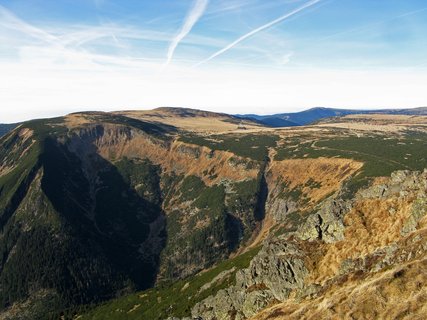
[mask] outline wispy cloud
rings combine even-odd
[[[13,30],[22,32],[34,38],[50,43],[55,43],[58,39],[54,36],[48,33],[43,30],[33,26],[20,19],[7,9],[0,5],[0,26]]]
[[[175,51],[178,45],[191,30],[193,27],[201,17],[205,11],[209,1],[207,0],[196,0],[192,8],[187,16],[183,25],[180,31],[172,41],[168,49],[167,58],[165,66],[169,65],[172,60]]]
[[[270,28],[279,23],[308,8],[316,4],[322,0],[313,0],[308,2],[294,10],[274,20],[255,29],[242,36],[222,49],[216,52],[207,58],[194,65],[195,68],[209,61],[226,52],[245,40],[257,34],[258,33]]]
[[[168,43],[173,35],[169,32],[150,30],[142,30],[132,25],[118,25],[113,23],[97,25],[76,24],[72,25],[53,25],[40,27],[32,24],[22,19],[6,8],[0,5],[0,39],[4,39],[8,45],[5,50],[13,52],[13,56],[18,57],[21,64],[29,63],[37,68],[52,67],[65,69],[71,66],[77,69],[99,70],[99,67],[118,68],[132,68],[157,70],[163,65],[164,59],[153,51],[145,50],[146,56],[139,56],[140,50],[134,50],[131,43],[136,41]],[[224,45],[224,42],[214,38],[198,35],[193,35],[180,41],[197,46],[209,44],[220,47]],[[179,59],[179,63],[194,64],[195,60]],[[104,48],[109,47],[112,53],[97,49],[97,44]]]
[[[118,27],[88,27],[70,28],[63,29],[59,28],[54,28],[50,30],[40,28],[29,23],[23,20],[7,9],[0,5],[0,37],[4,37],[11,44],[7,49],[14,53],[14,56],[19,57],[19,61],[20,65],[30,68],[64,70],[72,69],[77,70],[86,70],[95,72],[100,70],[107,65],[110,68],[147,68],[160,65],[160,60],[156,62],[155,59],[148,59],[125,56],[110,55],[105,53],[87,50],[81,47],[85,44],[101,38],[113,37],[115,46],[118,40],[114,33],[121,31],[126,34],[131,34],[142,39],[156,37],[149,32],[142,35],[135,30],[127,29],[122,29]],[[3,68],[8,65],[8,61],[0,59],[0,66]],[[17,32],[13,34],[9,34],[7,30],[11,30]],[[168,36],[163,35],[165,42]]]

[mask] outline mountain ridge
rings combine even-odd
[[[129,110],[113,111],[109,113],[116,114],[129,115],[137,118],[142,116],[146,121],[148,117],[154,118],[156,115],[164,121],[165,116],[181,118],[222,118],[223,122],[227,117],[229,122],[239,124],[240,122],[249,121],[249,125],[273,127],[287,127],[311,124],[319,120],[332,117],[336,117],[355,114],[379,114],[402,115],[427,115],[427,107],[406,108],[394,109],[374,109],[370,110],[356,109],[347,109],[320,107],[315,107],[305,110],[297,112],[280,113],[267,115],[249,114],[235,114],[221,113],[199,109],[175,107],[159,107],[154,109],[144,110]],[[0,124],[0,137],[20,124],[18,122],[13,124]],[[99,111],[86,111],[85,113],[103,113]],[[80,114],[83,112],[72,112],[71,114]],[[242,122],[242,127],[246,124]],[[110,112],[103,112],[107,114]]]

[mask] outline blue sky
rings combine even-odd
[[[17,121],[37,117],[57,115],[79,110],[143,109],[164,106],[191,107],[231,113],[269,113],[295,111],[314,106],[357,108],[414,107],[427,105],[427,3],[423,0],[142,0],[72,0],[62,1],[40,0],[0,0],[0,122]]]

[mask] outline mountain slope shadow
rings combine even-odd
[[[108,298],[122,290],[146,289],[154,284],[158,270],[160,252],[165,242],[165,233],[160,229],[155,247],[146,244],[156,238],[150,232],[150,224],[156,221],[165,221],[161,206],[158,168],[145,161],[142,165],[153,175],[148,181],[146,176],[133,183],[145,182],[153,194],[151,198],[143,197],[144,190],[137,190],[123,171],[97,154],[92,143],[81,142],[93,149],[89,153],[89,160],[83,160],[65,146],[50,138],[46,138],[42,160],[44,173],[41,185],[43,191],[49,199],[55,210],[60,215],[62,228],[66,234],[67,242],[80,249],[65,253],[72,261],[67,261],[67,270],[63,270],[67,283],[62,284],[65,293],[74,295],[70,302],[80,304]],[[127,159],[127,169],[138,164]],[[160,248],[149,252],[141,250],[151,247]],[[95,170],[88,174],[85,166]],[[79,287],[81,281],[83,288]]]

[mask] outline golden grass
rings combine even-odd
[[[300,188],[304,194],[309,196],[311,204],[316,203],[340,188],[342,182],[352,175],[362,167],[363,163],[349,159],[333,158],[321,158],[315,159],[294,159],[279,161],[273,161],[269,170],[272,180],[271,184],[275,185],[280,181],[284,181],[287,185],[289,190],[296,188]],[[313,182],[321,185],[318,187],[309,186],[314,183]]]
[[[427,116],[402,115],[375,114],[367,115],[359,114],[355,114],[357,115],[347,115],[342,118],[344,119],[348,119],[363,120],[380,121],[396,123],[427,123]]]
[[[234,131],[245,132],[244,130],[238,130],[238,124],[227,122],[227,120],[233,119],[228,115],[194,110],[194,116],[183,116],[176,110],[165,108],[159,108],[159,109],[139,111],[129,111],[115,112],[115,113],[140,120],[157,123],[162,123],[176,127],[182,130],[203,133],[236,132]],[[264,127],[262,126],[250,121],[242,121],[242,123],[247,130],[258,130]]]
[[[19,129],[19,126],[18,128],[14,130],[18,130],[18,135],[20,139],[17,143],[14,144],[12,149],[9,154],[17,154],[23,145],[27,140],[32,138],[34,133],[33,130],[26,128]],[[3,159],[6,161],[3,161],[0,165],[0,177],[6,175],[12,171],[15,167],[17,163],[12,163],[12,165],[8,163],[7,159]],[[31,142],[24,150],[20,151],[20,157],[22,158],[30,149],[33,145],[34,145],[35,141],[33,138]],[[9,138],[7,139],[10,139],[10,135]]]
[[[357,131],[380,132],[391,132],[398,133],[407,130],[412,126],[416,126],[427,129],[427,116],[391,115],[374,114],[370,115],[347,115],[347,116],[332,120],[324,120],[324,122],[319,124],[318,127],[329,128],[339,128]]]
[[[399,132],[407,129],[407,125],[401,125],[397,124],[393,125],[389,124],[371,124],[367,123],[337,122],[332,123],[320,124],[319,127],[339,128],[344,129],[359,131],[376,132],[374,131],[385,132]]]
[[[305,319],[379,319],[427,319],[427,288],[425,284],[427,280],[427,259],[421,259],[404,264],[387,271],[368,275],[358,279],[354,279],[335,285],[325,294],[318,298],[304,301],[290,300],[270,308],[255,316],[252,320],[259,320],[276,319],[280,320]]]
[[[241,165],[235,166],[231,165],[229,161],[232,157],[239,158],[230,152],[220,151],[211,152],[209,148],[189,144],[179,141],[175,141],[170,144],[166,143],[162,144],[146,135],[136,133],[131,137],[116,135],[120,126],[114,125],[106,125],[105,133],[102,138],[96,141],[99,153],[105,158],[111,161],[124,157],[133,158],[148,159],[153,163],[161,166],[163,171],[186,175],[195,175],[199,177],[208,185],[216,184],[223,179],[235,181],[240,181],[246,179],[253,179],[257,177],[258,172],[257,168],[251,169],[246,169]],[[193,155],[198,152],[198,156]],[[209,171],[209,175],[205,174]]]
[[[387,200],[373,199],[368,199],[357,203],[350,213],[345,216],[344,222],[346,226],[344,240],[328,245],[323,258],[318,264],[317,271],[312,276],[314,281],[318,283],[323,283],[327,280],[337,275],[342,262],[347,259],[356,259],[371,254],[379,248],[387,246],[401,238],[400,232],[405,222],[408,218],[411,204],[408,200],[397,199],[396,198]],[[390,214],[389,209],[393,207],[396,211],[394,214]]]
[[[71,129],[84,125],[92,123],[93,121],[91,120],[83,114],[76,113],[74,114],[70,114],[66,116],[65,115],[64,122],[65,126],[70,129]]]
[[[310,263],[310,276],[305,280],[307,284],[314,283],[321,286],[321,291],[311,298],[296,298],[295,292],[288,300],[266,309],[252,319],[255,320],[284,319],[427,319],[427,260],[425,253],[427,246],[427,215],[418,222],[418,229],[406,236],[401,235],[402,228],[409,218],[417,195],[411,193],[402,197],[397,193],[384,199],[358,197],[351,211],[343,218],[346,226],[344,240],[329,244],[317,242],[306,248],[307,256],[313,256],[319,252],[317,260]],[[343,272],[341,268],[345,260],[361,261],[361,265],[353,270]],[[380,250],[385,247],[396,248],[388,251],[389,258],[382,260],[386,252]],[[379,261],[389,261],[390,267],[378,266]],[[378,178],[374,183],[384,183],[387,178]]]

